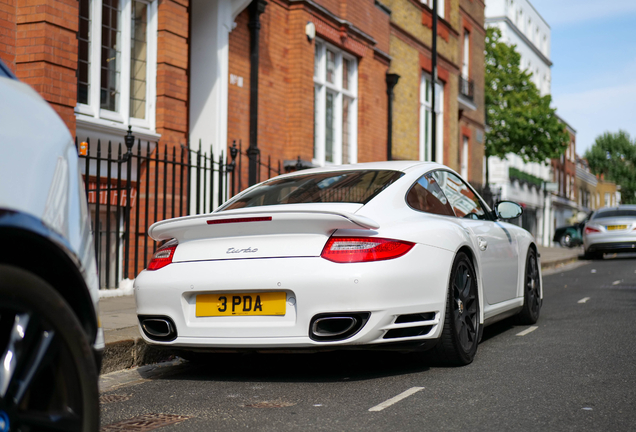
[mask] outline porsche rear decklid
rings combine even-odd
[[[150,227],[149,234],[155,240],[177,239],[179,243],[172,262],[230,259],[313,256],[319,256],[329,236],[339,229],[368,231],[378,229],[379,225],[371,219],[341,210],[309,208],[294,210],[294,206],[273,206],[251,209],[192,216],[157,222]]]

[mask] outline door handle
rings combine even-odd
[[[485,251],[487,248],[488,244],[486,240],[481,237],[478,237],[478,242],[479,248],[481,251]]]

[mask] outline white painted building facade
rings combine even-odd
[[[553,181],[549,160],[545,164],[531,163],[524,163],[520,157],[510,153],[505,160],[494,157],[488,158],[489,184],[499,200],[512,200],[520,203],[524,208],[524,215],[517,223],[530,231],[536,238],[538,242],[546,246],[550,245],[553,233],[550,194],[543,191],[539,183]],[[550,93],[551,72],[550,49],[550,27],[528,0],[486,0],[486,26],[500,28],[502,36],[501,40],[510,45],[516,45],[516,50],[521,56],[521,69],[527,70],[533,74],[532,78],[542,96]],[[520,180],[518,175],[514,175],[519,171],[526,174],[520,176],[540,181],[536,182]]]

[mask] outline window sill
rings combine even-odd
[[[125,136],[128,130],[128,126],[122,123],[93,117],[81,114],[82,113],[76,113],[77,130],[88,130],[95,133],[101,133],[105,135],[110,135]],[[159,141],[161,135],[152,130],[132,125],[132,131],[135,138],[155,143]]]

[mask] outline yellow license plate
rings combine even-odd
[[[196,317],[222,316],[270,315],[274,316],[285,315],[286,311],[286,292],[266,292],[262,293],[228,293],[196,295]]]
[[[627,228],[627,225],[615,225],[611,226],[607,226],[607,230],[623,230]]]

